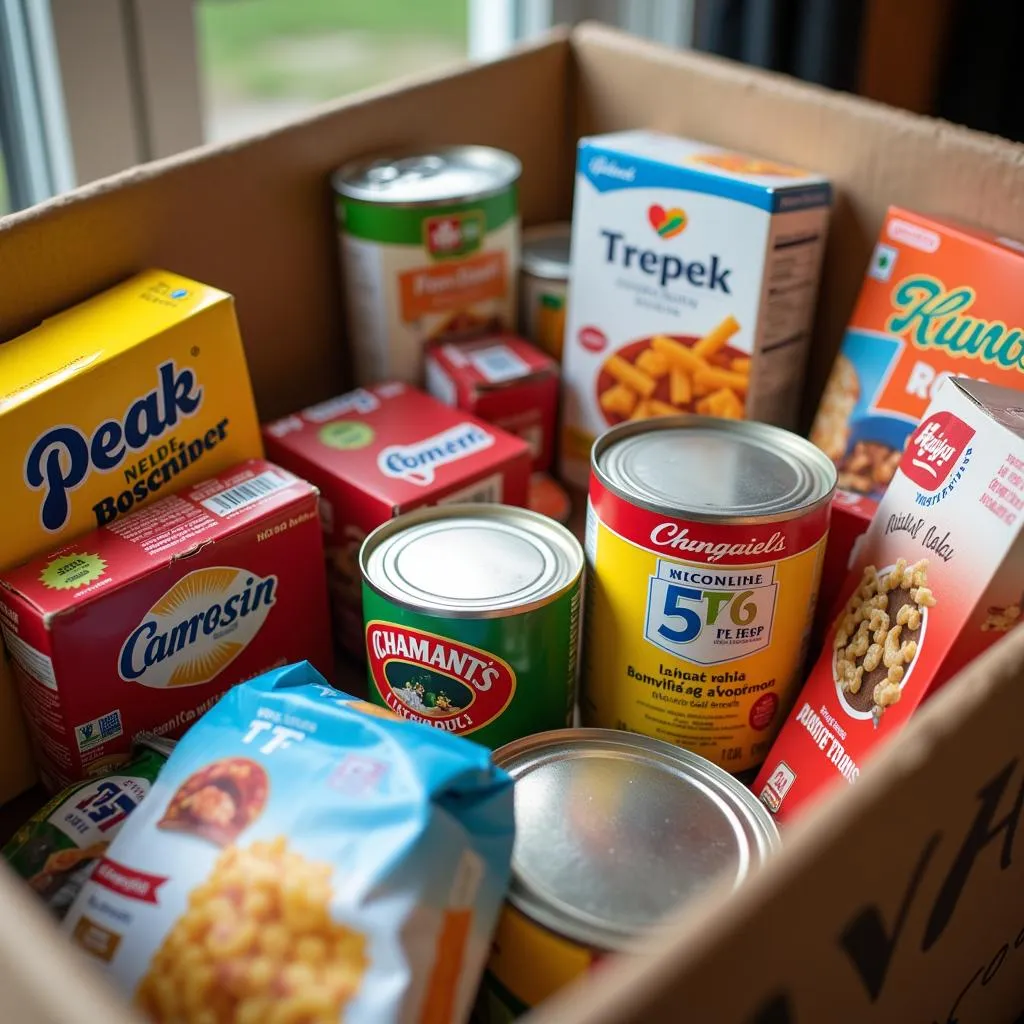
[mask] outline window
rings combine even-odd
[[[69,188],[209,141],[220,141],[263,130],[305,112],[320,102],[401,77],[434,70],[465,58],[488,59],[555,24],[597,18],[675,43],[684,43],[695,0],[0,0],[0,212],[25,206]]]
[[[320,102],[400,77],[449,65],[467,56],[468,0],[215,0],[199,0],[195,8],[206,139],[215,142],[264,129],[303,113]]]

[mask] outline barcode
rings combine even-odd
[[[201,504],[208,510],[221,517],[234,513],[288,486],[290,482],[273,471],[267,471],[253,478],[226,489],[202,501]]]
[[[495,474],[448,495],[438,501],[438,505],[457,503],[472,503],[476,502],[489,503],[501,503],[503,493],[503,479],[501,474]]]
[[[471,353],[470,358],[479,373],[492,383],[505,381],[529,374],[529,366],[519,356],[506,346],[500,345],[489,348],[478,350]]]

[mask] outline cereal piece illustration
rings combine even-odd
[[[209,877],[191,893],[188,906],[164,938],[136,992],[136,1003],[154,1024],[240,1024],[244,1021],[301,1021],[305,1024],[333,1024],[343,1018],[344,1007],[357,991],[369,962],[366,937],[331,918],[332,865],[308,860],[288,849],[283,836],[270,842],[262,841],[245,848],[229,846],[220,854]]]
[[[257,762],[243,758],[226,758],[214,762],[197,771],[181,785],[170,800],[158,827],[164,830],[191,833],[220,845],[230,843],[259,816],[265,806],[269,784],[265,770]]]
[[[731,314],[700,338],[682,338],[660,335],[624,346],[606,359],[597,378],[597,403],[610,426],[626,420],[637,420],[687,413],[734,419],[744,419],[747,394],[750,388],[751,358],[730,345],[742,326]]]
[[[936,600],[927,584],[928,561],[922,560],[911,564],[900,558],[889,570],[881,573],[872,564],[864,568],[860,584],[848,602],[838,623],[832,644],[834,655],[834,675],[846,704],[856,712],[870,712],[877,728],[885,709],[899,702],[904,679],[920,649],[920,633],[924,623],[925,609],[935,606]]]

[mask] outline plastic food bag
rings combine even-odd
[[[233,689],[183,737],[150,795],[104,856],[63,922],[76,943],[101,961],[145,1016],[163,1024],[233,1024],[410,1021],[438,1024],[466,1020],[508,881],[514,830],[511,779],[491,764],[488,750],[436,729],[403,720],[330,689],[312,667],[304,663],[274,671]]]
[[[73,784],[46,804],[17,831],[0,853],[14,871],[39,895],[58,918],[63,917],[88,877],[96,860],[103,854],[129,815],[146,795],[174,746],[174,741],[141,734],[136,740],[133,761],[104,775]]]

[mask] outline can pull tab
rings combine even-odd
[[[423,179],[430,178],[442,172],[446,166],[445,160],[433,155],[427,155],[399,161],[394,165],[396,175],[408,180]]]

